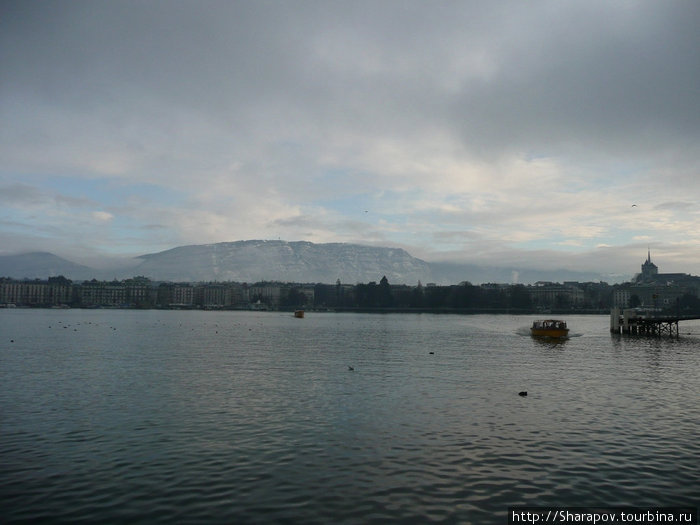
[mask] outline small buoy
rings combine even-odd
[[[11,339],[10,342],[13,343],[14,343],[14,339]]]
[[[432,355],[435,353],[432,351],[430,352],[428,353]]]
[[[524,397],[528,395],[527,391],[522,391],[517,395]]]

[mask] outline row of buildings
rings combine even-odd
[[[191,308],[217,309],[372,308],[406,308],[509,309],[521,311],[572,310],[587,311],[604,311],[612,307],[637,307],[666,309],[688,304],[688,298],[699,304],[700,278],[684,274],[661,274],[649,254],[639,273],[632,282],[620,284],[567,282],[561,283],[539,282],[532,285],[488,284],[474,286],[467,282],[452,286],[390,285],[384,277],[379,284],[307,284],[268,282],[252,284],[231,282],[187,283],[154,282],[144,277],[136,277],[120,281],[88,281],[74,283],[63,277],[52,277],[46,280],[22,281],[0,277],[0,306],[60,307]]]
[[[443,287],[432,284],[424,286],[387,285],[386,298],[376,303],[366,295],[376,286],[380,291],[381,285],[352,285],[338,283],[334,285],[267,282],[252,284],[229,282],[201,283],[157,283],[141,277],[118,281],[100,281],[94,280],[74,283],[63,277],[53,277],[46,280],[22,281],[0,277],[0,305],[40,307],[63,306],[79,307],[168,308],[241,308],[256,309],[371,306],[444,306],[447,291],[466,286],[473,287],[467,283],[451,287]],[[540,283],[525,288],[529,297],[524,307],[558,308],[604,307],[600,289],[591,305],[591,293],[586,293],[586,286],[579,283]],[[501,295],[509,294],[511,285],[488,284],[479,288],[487,292],[496,292]],[[425,300],[419,304],[411,301],[415,295],[438,297],[429,304]]]
[[[53,277],[46,280],[17,280],[0,277],[0,306],[13,306],[47,307],[56,306],[70,307],[175,308],[261,308],[286,306],[291,294],[296,302],[313,305],[314,285],[295,285],[284,283],[261,283],[250,285],[243,283],[158,283],[141,276],[119,281],[101,281],[93,280],[74,283],[63,277]]]
[[[682,273],[660,273],[657,265],[651,261],[650,250],[647,258],[641,266],[641,271],[633,281],[617,286],[614,291],[613,300],[613,306],[622,308],[629,307],[639,307],[647,309],[671,309],[680,307],[682,302],[687,302],[687,298],[697,298],[700,294],[700,277]]]

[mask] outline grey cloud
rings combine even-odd
[[[59,194],[53,195],[53,200],[60,205],[64,205],[68,207],[89,207],[98,206],[98,203],[93,200],[85,198],[77,197],[73,197]]]
[[[483,148],[509,148],[542,151],[569,147],[573,144],[582,149],[595,147],[609,153],[621,151],[641,153],[689,136],[698,136],[700,125],[697,112],[691,109],[697,104],[697,86],[700,81],[700,67],[692,50],[700,47],[697,24],[700,19],[700,6],[696,3],[673,2],[661,5],[657,3],[634,4],[633,8],[622,9],[623,3],[602,5],[590,4],[587,8],[561,9],[548,20],[533,20],[532,33],[523,37],[523,46],[512,46],[502,58],[498,74],[484,83],[466,86],[454,103],[455,113],[461,117],[461,129],[467,142]],[[534,37],[536,29],[541,31],[539,38]],[[588,155],[596,155],[596,150],[589,150]]]
[[[45,201],[45,196],[43,192],[37,188],[26,184],[15,183],[2,186],[0,186],[0,202],[4,204],[12,206],[20,205],[34,205]]]
[[[296,227],[294,226],[307,227],[316,225],[313,217],[306,215],[297,216],[279,219],[272,221],[272,225],[276,226],[287,227]]]
[[[436,231],[432,233],[433,239],[439,243],[443,243],[474,242],[483,239],[483,235],[472,231]]]
[[[666,202],[658,204],[653,208],[656,210],[684,211],[693,209],[698,208],[698,205],[699,204],[685,201],[674,201],[672,202]]]
[[[168,229],[168,226],[167,226],[160,224],[145,224],[141,226],[140,225],[139,229],[149,231],[159,230],[163,230]]]
[[[96,206],[95,202],[89,199],[72,197],[57,193],[51,193],[31,185],[20,183],[15,183],[2,186],[0,186],[0,203],[10,206],[17,207],[29,207],[55,203],[56,204],[71,207],[85,207]]]
[[[81,111],[97,111],[119,123],[121,112],[131,111],[172,122],[167,109],[200,111],[243,140],[251,134],[290,136],[353,129],[357,132],[406,135],[431,125],[447,125],[463,136],[465,145],[480,153],[517,149],[538,152],[575,144],[580,148],[644,150],[679,136],[698,136],[700,121],[695,110],[700,71],[694,52],[700,47],[697,24],[700,19],[698,2],[573,2],[564,6],[560,2],[506,3],[465,2],[446,5],[429,2],[213,2],[206,5],[177,1],[165,4],[136,2],[99,3],[76,2],[12,3],[0,32],[3,68],[12,72],[3,81],[3,94],[33,91],[37,97]],[[493,63],[493,71],[478,75],[464,58],[475,54]],[[452,93],[442,85],[449,80],[458,88]]]

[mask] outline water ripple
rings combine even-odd
[[[516,317],[309,315],[302,324],[286,315],[236,312],[182,312],[28,311],[0,313],[0,334],[12,328],[15,341],[11,348],[0,347],[0,505],[5,521],[180,523],[222,522],[357,523],[503,523],[510,505],[696,505],[700,483],[698,430],[700,386],[694,376],[700,362],[696,342],[621,339],[604,336],[608,319],[598,317],[570,319],[578,336],[556,346],[545,346],[517,333],[530,320]],[[67,325],[82,321],[79,332],[45,329],[60,320]]]

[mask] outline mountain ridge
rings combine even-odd
[[[18,279],[44,279],[61,275],[87,275],[94,270],[86,266],[78,264],[58,256],[49,252],[36,251],[21,254],[0,256],[0,277],[10,277]]]
[[[245,240],[218,243],[185,245],[135,257],[129,266],[104,270],[78,264],[48,252],[32,252],[23,254],[0,256],[0,277],[40,279],[60,275],[75,280],[126,278],[141,275],[156,281],[204,282],[211,281],[227,281],[250,282],[269,281],[323,283],[334,283],[338,280],[350,284],[378,281],[385,275],[391,284],[435,283],[445,285],[468,281],[473,284],[488,283],[533,283],[539,281],[594,281],[606,280],[603,275],[592,272],[579,272],[562,269],[553,271],[522,268],[488,267],[465,263],[429,262],[413,257],[403,248],[377,247],[347,243],[314,243],[307,241]]]
[[[144,261],[132,270],[146,276],[156,275],[163,280],[197,281],[204,280],[222,280],[248,282],[267,280],[277,280],[293,282],[349,282],[353,283],[380,279],[384,274],[391,282],[412,283],[431,278],[431,272],[428,263],[412,256],[402,249],[396,248],[373,247],[356,244],[340,243],[317,244],[306,241],[247,240],[201,245],[181,246],[161,252],[139,256]]]

